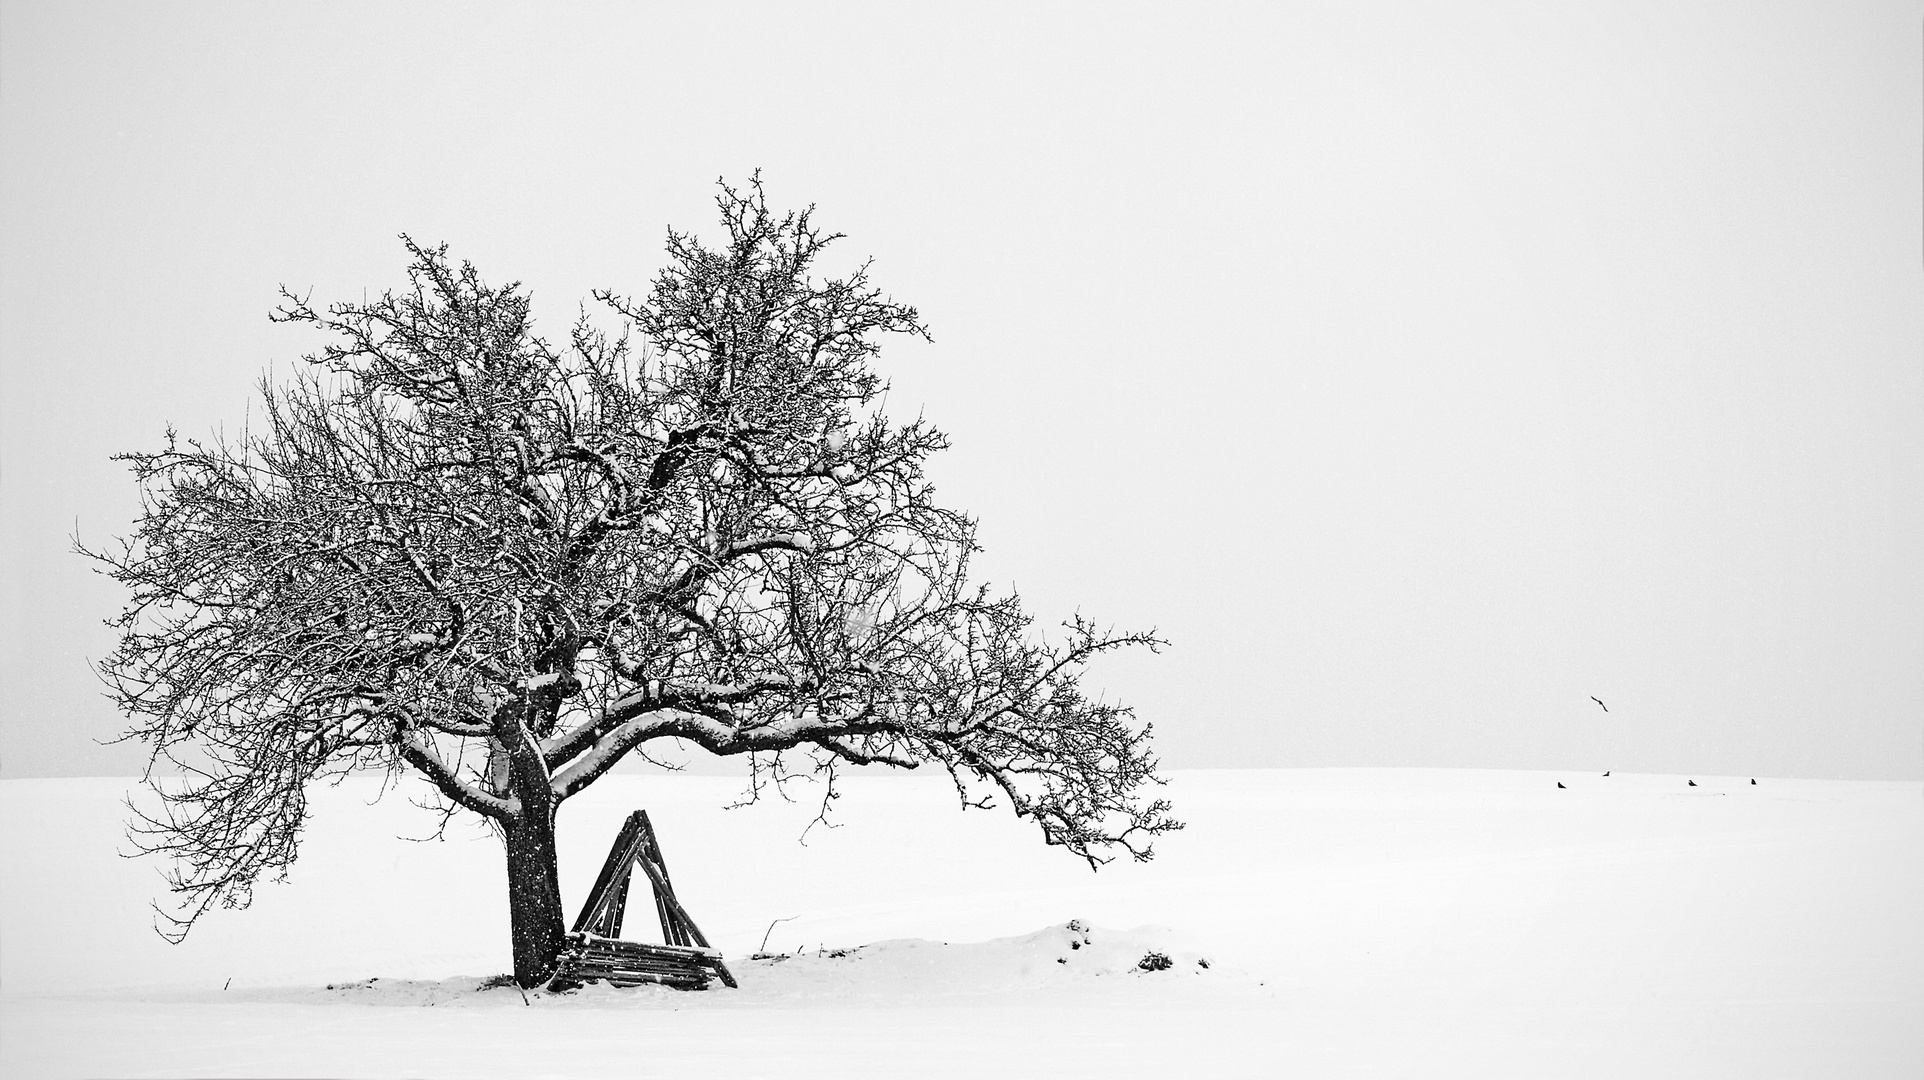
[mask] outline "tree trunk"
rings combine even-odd
[[[514,977],[519,985],[527,989],[543,984],[554,973],[564,942],[564,920],[559,890],[552,804],[525,806],[521,820],[506,827],[507,872],[513,953]]]

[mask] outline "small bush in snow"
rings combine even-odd
[[[1145,971],[1160,971],[1169,969],[1172,965],[1171,959],[1165,954],[1158,951],[1152,950],[1145,953],[1138,963],[1138,969]]]

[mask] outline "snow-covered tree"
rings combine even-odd
[[[1050,643],[1017,601],[969,581],[974,523],[934,502],[923,464],[947,439],[922,421],[895,425],[877,407],[884,385],[871,368],[880,334],[926,334],[916,312],[873,289],[864,270],[818,282],[814,265],[831,240],[806,213],[771,214],[759,181],[717,196],[727,237],[717,248],[670,230],[667,263],[645,296],[594,295],[615,335],[584,315],[561,348],[535,335],[525,291],[487,286],[472,267],[409,241],[408,289],[319,311],[289,292],[277,318],[325,331],[328,344],[289,382],[263,381],[259,428],[231,439],[169,440],[163,451],[128,455],[144,496],[136,531],[112,550],[87,552],[133,592],[102,676],[154,756],[148,772],[165,811],[135,821],[136,838],[172,858],[166,932],[180,937],[212,906],[244,906],[261,874],[281,875],[295,858],[310,782],[357,768],[414,769],[433,782],[448,812],[489,818],[505,841],[516,979],[532,987],[552,973],[565,936],[554,835],[557,808],[626,757],[670,738],[717,755],[749,755],[758,773],[876,764],[945,768],[967,805],[1002,799],[1055,843],[1097,864],[1117,849],[1146,860],[1152,837],[1174,828],[1147,741],[1127,708],[1086,697],[1078,681],[1090,657],[1123,644],[1158,645],[1152,633],[1104,633],[1078,615]]]

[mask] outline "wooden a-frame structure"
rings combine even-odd
[[[637,810],[628,817],[570,934],[551,986],[566,987],[597,979],[621,986],[660,984],[680,989],[706,989],[715,977],[733,989],[738,983],[674,895],[658,842],[645,810]],[[635,869],[639,865],[652,887],[664,943],[659,945],[622,940],[620,935]]]

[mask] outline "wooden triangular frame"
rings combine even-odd
[[[658,842],[645,810],[637,810],[628,817],[572,930],[619,939],[635,866],[639,865],[651,882],[665,945],[711,947],[690,916],[675,898]]]
[[[705,987],[712,974],[732,988],[738,985],[721,958],[674,895],[661,850],[646,811],[636,810],[627,818],[569,935],[570,948],[556,977],[562,983],[597,977],[613,983],[655,982],[687,988]],[[621,940],[620,936],[636,865],[642,869],[650,882],[665,944],[659,946]]]

